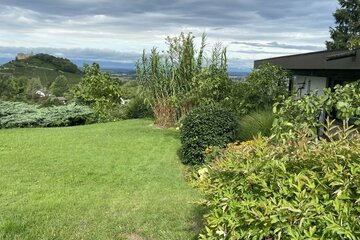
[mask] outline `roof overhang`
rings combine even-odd
[[[293,55],[280,57],[257,60],[254,63],[254,67],[257,68],[261,65],[266,63],[270,63],[281,67],[287,70],[360,70],[360,49],[356,50],[344,50],[324,51]]]

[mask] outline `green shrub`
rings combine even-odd
[[[120,99],[122,96],[122,90],[119,82],[114,79],[112,79],[110,74],[106,72],[102,72],[98,63],[94,63],[90,66],[88,65],[84,65],[84,75],[81,81],[72,89],[72,93],[75,100],[80,103],[84,105],[90,106],[98,117],[98,121],[110,121],[117,120],[116,116],[111,115],[117,109],[120,104]]]
[[[275,133],[277,137],[285,137],[287,133],[292,132],[300,131],[305,128],[310,128],[314,129],[319,127],[323,124],[319,122],[319,117],[322,112],[335,119],[335,117],[355,125],[360,126],[360,81],[351,83],[344,86],[336,85],[333,92],[330,88],[324,90],[324,96],[317,96],[316,92],[298,99],[294,97],[285,98],[281,101],[274,104],[273,109],[275,116],[273,127],[273,133]],[[331,116],[335,109],[337,116]]]
[[[273,115],[272,111],[256,111],[258,112],[253,112],[247,115],[240,119],[239,123],[240,127],[239,135],[238,139],[244,141],[253,139],[253,137],[258,135],[259,133],[263,136],[270,136],[271,134],[271,130],[274,119],[274,115]]]
[[[0,105],[0,128],[13,128],[17,127],[21,128],[26,127],[47,127],[70,126],[85,124],[92,116],[93,112],[90,108],[73,104],[62,106],[56,106],[52,107],[42,108],[36,105],[29,105],[25,103],[13,102],[2,102]]]
[[[127,104],[123,104],[125,105],[119,104],[115,105],[108,109],[107,112],[108,116],[111,116],[113,120],[128,119],[147,118],[151,118],[153,117],[153,113],[151,107],[145,103],[143,99],[136,97],[136,98],[129,100],[131,101]],[[96,122],[99,119],[95,119]]]
[[[229,99],[223,103],[231,109],[238,116],[242,117],[254,111],[261,111],[269,109],[276,102],[280,100],[284,96],[289,96],[288,82],[292,75],[287,71],[277,66],[269,64],[262,64],[259,68],[255,69],[242,81],[234,81],[227,94]]]
[[[66,103],[63,101],[58,99],[58,98],[51,96],[47,96],[49,97],[44,97],[40,98],[39,102],[39,106],[41,107],[45,107],[60,106],[64,106]]]
[[[127,113],[127,117],[131,119],[136,118],[152,118],[154,115],[150,105],[145,103],[144,100],[144,99],[137,97],[132,99],[131,99],[127,106],[128,111]]]
[[[120,81],[121,87],[123,94],[122,98],[123,97],[125,99],[131,99],[136,98],[139,94],[139,85],[138,81],[134,80],[126,80],[124,81]]]
[[[344,137],[350,133],[345,130],[338,141],[320,141],[310,140],[305,135],[284,143],[276,142],[268,138],[260,138],[238,144],[229,144],[227,150],[221,154],[219,158],[198,171],[197,184],[204,192],[206,197],[203,203],[207,208],[209,212],[205,215],[206,227],[200,239],[335,239],[357,239],[360,235],[360,202],[360,134],[356,133],[351,139]]]
[[[68,91],[69,89],[69,82],[65,75],[59,75],[52,83],[50,87],[52,94],[59,97],[60,96],[64,96],[64,93]]]
[[[34,106],[21,102],[14,102],[4,101],[0,103],[0,118],[13,115],[24,115],[30,113],[34,113],[35,111],[35,110]]]
[[[128,119],[128,106],[126,105],[118,104],[113,106],[107,110],[107,115],[112,117],[107,120],[107,121],[111,121],[122,120]],[[97,118],[95,121],[97,122],[101,121],[105,121],[104,120]]]
[[[227,143],[233,141],[236,137],[238,125],[234,116],[229,110],[213,105],[209,105],[207,106],[202,106],[193,110],[184,118],[181,130],[182,156],[183,162],[189,164],[203,164],[205,159],[204,150],[210,146],[215,146],[222,147]]]

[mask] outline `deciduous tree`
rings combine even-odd
[[[65,92],[69,89],[68,82],[67,78],[63,75],[59,75],[61,76],[56,77],[55,81],[51,84],[50,89],[51,92],[56,96],[63,96]]]
[[[112,120],[110,114],[111,110],[115,107],[120,104],[120,99],[122,95],[120,84],[118,82],[111,78],[110,74],[105,72],[101,72],[99,64],[93,63],[91,66],[87,65],[84,66],[84,70],[85,74],[80,82],[73,91],[74,98],[78,101],[84,104],[88,105],[93,108],[98,115],[101,120]]]

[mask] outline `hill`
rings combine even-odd
[[[10,75],[16,77],[39,78],[43,86],[49,87],[54,80],[60,75],[64,75],[67,79],[70,86],[79,82],[82,76],[82,72],[78,69],[76,65],[69,60],[64,58],[59,58],[51,55],[45,54],[37,54],[24,59],[17,59],[0,66],[0,75]]]

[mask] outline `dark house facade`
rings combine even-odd
[[[323,94],[323,89],[329,87],[331,88],[338,84],[344,84],[355,81],[360,79],[360,49],[355,50],[345,50],[323,51],[280,57],[258,60],[254,62],[254,67],[257,68],[262,64],[266,63],[270,63],[281,67],[292,72],[293,78],[290,82],[290,89],[300,97],[316,90],[319,95]]]

